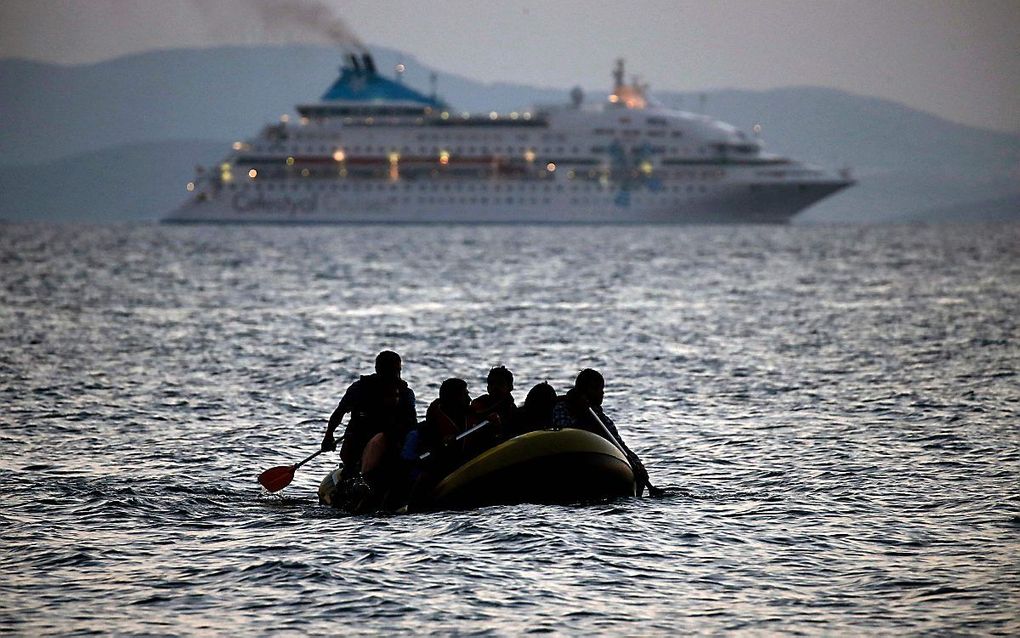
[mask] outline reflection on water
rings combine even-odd
[[[425,227],[264,228],[0,226],[0,365],[2,398],[0,475],[4,485],[1,625],[26,635],[84,632],[156,634],[517,633],[536,631],[641,635],[725,631],[830,634],[916,632],[1019,633],[1020,449],[1016,299],[1020,297],[1020,227],[963,228],[603,228]],[[386,347],[404,354],[404,375],[425,404],[446,376],[463,376],[479,394],[489,365],[502,362],[517,373],[518,396],[543,379],[564,391],[578,368],[596,366],[608,377],[606,407],[668,497],[571,506],[518,506],[404,517],[345,517],[316,505],[313,490],[332,462],[321,457],[303,468],[281,497],[259,494],[254,478],[263,468],[301,459],[317,447],[325,420],[342,391]]]

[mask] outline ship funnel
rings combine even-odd
[[[361,69],[361,66],[357,56],[351,53],[348,57],[351,63],[352,68],[356,73],[360,73]]]
[[[376,69],[375,64],[369,53],[365,53],[362,57],[365,69],[368,75],[376,75]]]

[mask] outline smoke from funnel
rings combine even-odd
[[[244,0],[240,2],[220,3],[211,3],[206,0],[192,0],[191,6],[203,15],[208,25],[216,32],[236,31],[246,21],[257,20],[265,36],[269,38],[303,42],[326,41],[349,52],[366,53],[367,48],[339,16],[326,4],[318,0]]]
[[[323,3],[315,0],[257,0],[251,3],[268,32],[284,29],[289,30],[296,29],[309,33],[314,33],[325,37],[341,48],[364,52],[366,48],[344,21],[334,13],[332,9]]]

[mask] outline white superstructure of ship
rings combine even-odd
[[[318,103],[297,105],[297,116],[266,126],[256,137],[235,143],[232,152],[215,167],[197,173],[185,202],[163,220],[168,222],[375,223],[783,223],[808,206],[854,183],[846,171],[834,172],[764,151],[759,139],[717,119],[660,106],[638,82],[625,83],[622,59],[616,64],[613,89],[603,104],[586,104],[579,88],[565,104],[506,113],[469,114],[455,111],[437,97],[416,91],[399,80],[382,76],[369,53],[349,54],[340,76]]]

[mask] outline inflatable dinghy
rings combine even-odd
[[[560,429],[529,432],[510,439],[479,454],[461,465],[440,480],[422,502],[411,504],[411,509],[461,509],[500,504],[537,503],[566,503],[622,496],[636,496],[637,488],[633,471],[625,456],[617,447],[601,436],[580,429]],[[338,469],[327,475],[319,486],[320,501],[331,506],[362,511],[366,509],[350,505],[360,497],[342,487]]]

